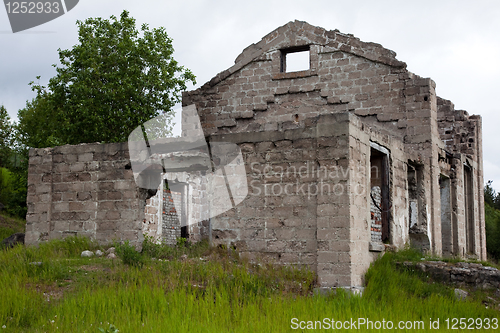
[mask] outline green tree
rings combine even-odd
[[[21,153],[25,159],[28,157],[28,152],[27,147],[42,148],[60,145],[64,144],[63,140],[58,136],[59,132],[58,130],[57,117],[51,106],[49,95],[45,90],[40,90],[32,101],[27,101],[25,108],[18,111],[18,123],[16,126],[16,140],[20,148]]]
[[[25,161],[21,157],[18,150],[14,145],[14,125],[10,122],[10,118],[4,106],[0,106],[0,202],[3,206],[3,211],[11,215],[16,216],[21,218],[25,218],[26,212],[26,173],[27,167]]]
[[[485,214],[486,243],[488,254],[492,257],[496,259],[500,259],[500,210],[498,209],[500,206],[500,194],[495,191],[492,186],[492,182],[491,180],[487,182],[484,188]]]
[[[13,126],[10,121],[10,118],[6,109],[2,104],[0,107],[0,167],[7,167],[10,161],[12,140],[13,136]]]
[[[486,243],[488,254],[496,259],[500,259],[500,211],[485,202],[485,217],[486,239]]]
[[[171,109],[180,100],[181,94],[188,82],[196,83],[194,75],[174,60],[172,41],[163,28],[151,29],[144,23],[139,34],[135,20],[124,10],[119,19],[112,15],[110,19],[90,18],[83,22],[77,21],[79,33],[79,43],[69,50],[58,50],[61,67],[56,67],[57,74],[49,80],[47,88],[31,82],[32,89],[37,91],[37,97],[19,113],[19,132],[24,144],[31,147],[41,147],[89,142],[124,142],[132,130],[144,122],[163,113],[170,122],[173,116]]]
[[[489,180],[486,185],[484,189],[484,197],[485,203],[486,203],[498,210],[500,210],[500,193],[498,193],[493,189],[492,184],[493,181]]]

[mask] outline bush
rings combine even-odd
[[[27,185],[27,179],[23,172],[19,170],[12,171],[5,168],[0,168],[0,202],[5,205],[4,211],[11,216],[12,216],[24,219],[27,211],[26,205]]]
[[[123,243],[115,246],[116,250],[116,254],[122,259],[123,263],[127,265],[141,268],[144,264],[144,259],[141,253],[135,250],[135,248],[129,244],[129,241],[126,241]]]
[[[490,204],[485,203],[485,218],[486,238],[486,242],[487,250],[490,256],[496,259],[500,259],[500,211],[489,205]]]

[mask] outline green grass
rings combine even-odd
[[[19,232],[23,232],[24,233],[26,221],[18,218],[11,217],[8,215],[2,212],[0,212],[0,241],[10,236],[15,233]]]
[[[488,309],[478,300],[456,301],[451,287],[430,282],[423,276],[395,268],[394,262],[420,256],[410,251],[386,254],[372,265],[366,275],[366,288],[363,297],[353,296],[342,291],[326,296],[313,295],[315,275],[304,268],[280,267],[267,264],[253,264],[243,260],[231,249],[211,248],[205,243],[186,246],[169,247],[146,242],[142,254],[127,261],[125,254],[128,244],[115,245],[123,261],[100,258],[79,258],[82,250],[100,248],[97,244],[81,238],[69,238],[43,244],[36,248],[18,246],[13,249],[0,251],[0,326],[5,325],[1,332],[113,332],[112,325],[121,332],[290,332],[293,317],[301,321],[321,321],[325,318],[340,320],[367,318],[373,321],[423,321],[427,332],[430,318],[439,320],[442,329],[446,318],[500,318],[498,310]]]

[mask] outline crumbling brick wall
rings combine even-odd
[[[295,20],[277,29],[243,51],[232,67],[222,72],[200,88],[183,94],[183,106],[195,106],[202,123],[193,112],[183,115],[183,136],[200,136],[200,125],[208,143],[229,142],[237,144],[242,152],[247,175],[249,193],[246,199],[231,209],[210,219],[210,212],[221,199],[213,196],[214,190],[227,188],[223,179],[215,179],[209,187],[205,176],[208,168],[192,173],[183,172],[178,166],[188,166],[199,157],[186,155],[186,161],[168,169],[165,179],[185,188],[186,203],[185,222],[190,240],[197,241],[208,235],[215,244],[233,245],[243,255],[253,259],[264,257],[277,263],[306,265],[316,270],[320,286],[361,286],[368,265],[388,246],[401,247],[408,243],[438,255],[456,255],[486,259],[482,182],[481,118],[469,115],[464,111],[455,111],[451,102],[438,98],[434,81],[407,72],[405,63],[396,59],[395,53],[377,44],[363,42],[353,36],[312,26]],[[131,170],[127,169],[126,145],[98,145],[94,144],[33,150],[30,156],[27,232],[28,243],[71,234],[84,234],[105,242],[114,237],[141,242],[146,193],[135,186]],[[296,51],[306,51],[309,56],[309,67],[301,71],[286,72],[286,56]],[[157,236],[166,233],[163,217],[154,228]],[[378,181],[372,172],[373,166],[383,173]],[[375,195],[380,214],[375,211],[371,194]],[[176,228],[169,239],[177,236],[181,230]],[[151,210],[148,219],[158,213]],[[380,192],[371,188],[380,186]]]
[[[479,187],[482,182],[481,150],[479,146],[460,147],[444,145],[439,120],[442,112],[433,81],[407,72],[405,63],[395,59],[395,53],[377,44],[363,42],[353,36],[312,26],[304,22],[295,21],[280,27],[243,51],[235,61],[235,65],[219,74],[199,89],[183,94],[183,105],[196,104],[207,141],[230,141],[238,144],[243,151],[252,192],[238,207],[211,220],[216,241],[234,245],[249,257],[264,256],[282,263],[307,264],[318,272],[320,285],[359,285],[370,262],[385,246],[379,241],[371,242],[371,202],[369,194],[370,179],[369,170],[373,143],[387,152],[387,192],[390,199],[387,203],[388,243],[400,247],[408,242],[437,254],[442,254],[443,235],[441,222],[440,179],[446,176],[456,183],[451,194],[456,203],[462,206],[463,166],[470,154],[476,163],[471,165],[472,199],[478,203],[469,210],[480,211],[482,206]],[[329,180],[315,175],[291,177],[289,173],[278,170],[305,168],[309,165],[340,167],[351,172],[334,181],[348,189],[341,195],[322,195],[317,193],[307,197],[299,192],[274,194],[270,190],[291,187],[296,182],[308,189],[316,189]],[[484,216],[476,212],[474,228],[465,232],[465,208],[456,211],[456,229],[452,237],[458,237],[457,246],[463,247],[466,232],[470,236],[473,229],[484,231]],[[295,72],[286,72],[286,55],[296,51],[308,51],[310,68]],[[485,244],[480,235],[467,252],[485,258]],[[471,117],[472,127],[463,130],[477,139],[480,128],[479,117]],[[412,170],[417,193],[410,199],[408,186]],[[265,168],[275,175],[265,177]],[[355,188],[366,189],[356,194]],[[415,211],[411,221],[411,206]],[[457,139],[458,132],[450,135]],[[366,172],[355,172],[363,168]]]
[[[73,146],[69,145],[52,148],[30,149],[27,207],[26,244],[36,244],[41,241],[60,238],[70,235],[87,236],[101,243],[109,243],[115,240],[128,240],[135,245],[141,244],[143,239],[142,228],[144,217],[144,209],[147,192],[137,188],[130,165],[127,143],[115,143],[111,144],[85,144]]]
[[[481,117],[476,115],[469,116],[468,112],[464,110],[455,110],[453,102],[438,97],[437,103],[438,111],[438,124],[439,134],[447,150],[456,153],[449,157],[451,166],[448,172],[451,180],[452,192],[456,194],[452,196],[452,223],[451,227],[457,231],[455,236],[451,240],[449,252],[450,255],[466,256],[470,254],[486,259],[486,238],[484,224],[483,168],[482,163],[482,130]],[[471,215],[473,236],[469,238],[464,228],[459,228],[460,225],[466,225],[467,214]],[[464,185],[468,171],[472,174],[468,175],[472,184]],[[469,202],[469,212],[466,212],[466,205],[467,197]],[[464,191],[468,187],[472,187],[469,194]]]

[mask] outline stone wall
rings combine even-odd
[[[486,239],[484,223],[483,169],[482,160],[482,121],[480,116],[474,115],[469,116],[468,112],[463,110],[455,110],[453,103],[440,97],[437,102],[438,110],[438,124],[439,134],[447,150],[456,152],[452,157],[452,168],[450,172],[453,191],[456,195],[452,199],[452,221],[457,234],[452,245],[451,254],[462,256],[472,255],[474,257],[486,258]],[[470,208],[471,214],[470,218],[472,222],[471,230],[474,235],[473,239],[467,239],[465,228],[467,214],[465,210],[466,196],[469,195]],[[465,184],[466,170],[470,170],[470,194],[465,193]]]
[[[208,236],[215,244],[234,245],[241,254],[251,259],[264,258],[280,264],[306,265],[316,271],[320,286],[361,286],[367,267],[388,246],[401,247],[408,243],[435,254],[486,258],[482,184],[481,118],[454,109],[452,103],[437,97],[433,80],[407,72],[405,63],[396,59],[395,53],[377,44],[363,42],[353,36],[295,21],[277,29],[243,51],[232,67],[222,72],[200,88],[183,94],[184,112],[181,138],[170,141],[198,138],[200,147],[207,142],[212,148],[222,141],[237,144],[242,153],[250,192],[242,202],[225,211],[228,199],[213,195],[228,190],[227,175],[206,179],[215,167],[197,152],[158,156],[171,162],[163,177],[173,191],[181,193],[177,206],[184,209],[175,222],[169,207],[161,203],[168,199],[160,185],[156,200],[152,197],[148,204],[157,207],[144,213],[145,192],[136,188],[131,170],[127,169],[128,155],[125,145],[82,145],[33,150],[30,156],[27,239],[32,243],[69,234],[84,234],[105,242],[114,238],[142,241],[142,229],[172,243],[181,233],[180,227],[187,225],[185,232],[193,242]],[[309,68],[295,72],[286,72],[287,53],[309,52]],[[231,188],[240,200],[245,196],[242,184]],[[205,167],[185,172],[188,167],[200,163]]]
[[[114,144],[85,144],[73,146],[68,145],[53,148],[35,149],[30,150],[27,205],[26,244],[36,244],[42,241],[64,237],[70,235],[87,236],[101,243],[109,243],[115,240],[129,240],[131,244],[140,245],[143,239],[142,226],[144,218],[144,209],[147,193],[137,188],[129,162],[128,147],[126,143]]]
[[[455,230],[448,237],[457,239],[457,255],[470,255],[485,258],[484,223],[479,187],[482,183],[481,144],[464,147],[446,144],[442,131],[443,104],[436,94],[436,85],[430,78],[422,78],[406,70],[406,64],[395,59],[395,53],[377,44],[363,42],[353,36],[312,26],[304,22],[295,21],[280,27],[243,51],[235,61],[235,65],[219,74],[199,89],[183,94],[183,105],[196,105],[207,141],[227,141],[237,143],[243,151],[252,192],[247,199],[234,209],[212,220],[213,232],[217,242],[233,244],[249,257],[265,256],[281,263],[307,264],[317,271],[320,285],[360,285],[370,262],[385,248],[382,240],[398,247],[410,242],[416,246],[439,255],[443,253],[443,227],[441,223],[441,192],[440,181],[444,176],[451,180],[450,205],[454,207]],[[372,229],[370,190],[371,186],[370,161],[374,145],[386,151],[387,176],[383,185],[388,196],[381,229],[387,239],[381,240]],[[343,178],[325,179],[310,173],[293,178],[287,170],[311,167],[334,167],[349,171]],[[286,54],[299,51],[309,52],[309,68],[295,72],[286,72]],[[480,117],[473,116],[462,131],[473,137],[476,143],[480,134]],[[472,191],[464,197],[464,163],[470,163]],[[328,185],[345,188],[341,195],[307,192]],[[449,136],[458,141],[460,133],[454,131]],[[467,201],[470,213],[473,218],[465,218]],[[295,183],[306,192],[293,191]],[[409,184],[414,181],[414,188],[410,189]],[[471,221],[474,228],[465,225]],[[454,129],[463,125],[456,123]]]
[[[436,280],[446,283],[452,283],[460,286],[467,285],[474,288],[493,289],[500,289],[500,271],[494,267],[484,266],[478,263],[470,263],[464,262],[452,263],[448,263],[440,261],[431,261],[418,263],[408,262],[399,263],[399,267],[404,267],[408,269],[414,269],[426,273]]]

